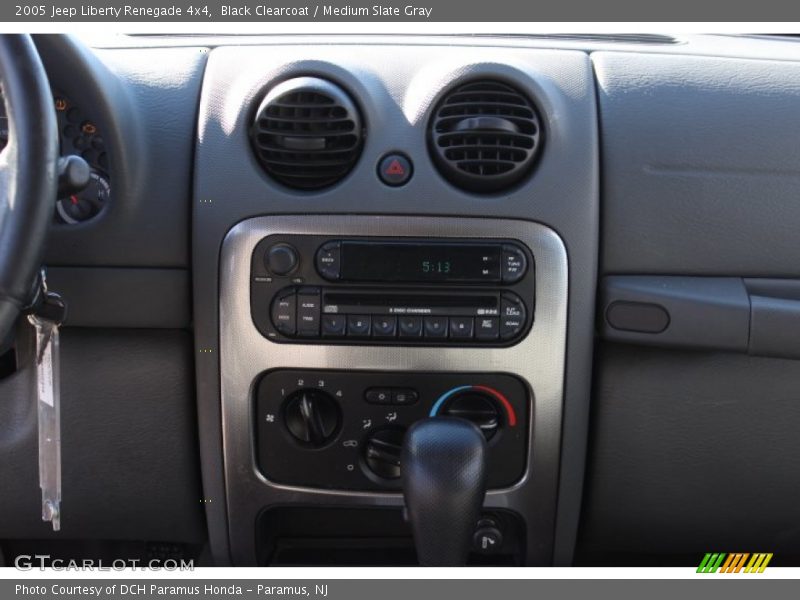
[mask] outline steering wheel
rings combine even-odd
[[[8,118],[9,138],[7,145],[0,153],[0,343],[6,337],[20,313],[32,299],[38,272],[41,266],[46,237],[57,193],[58,175],[58,132],[52,96],[45,70],[30,35],[0,35],[0,83],[5,101]]]

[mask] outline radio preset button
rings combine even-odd
[[[335,315],[327,314],[322,316],[321,328],[323,337],[340,337],[345,335],[346,329],[346,317],[343,315]]]
[[[294,335],[296,331],[296,297],[294,293],[289,293],[278,296],[274,301],[272,308],[272,320],[273,324],[278,331],[286,335]]]
[[[496,340],[499,336],[499,319],[495,317],[476,317],[476,332],[475,337],[479,340]]]
[[[450,329],[450,335],[451,339],[469,339],[473,337],[474,327],[474,319],[471,317],[451,317],[449,325]]]
[[[309,337],[318,336],[320,332],[320,297],[318,292],[308,292],[306,291],[297,293],[297,331],[300,336]]]
[[[396,335],[397,323],[397,317],[393,316],[374,316],[372,324],[372,333],[373,337],[393,337]]]
[[[422,335],[423,327],[423,322],[421,317],[409,316],[402,316],[398,318],[399,326],[399,336],[408,338],[413,337],[419,337]]]
[[[347,320],[347,333],[348,337],[364,337],[369,336],[371,329],[371,319],[369,315],[348,315]]]
[[[339,279],[341,266],[341,244],[338,242],[329,242],[320,247],[316,256],[316,264],[317,270],[322,277],[331,280]]]
[[[522,302],[517,298],[505,294],[501,299],[500,336],[503,339],[508,339],[514,337],[523,329],[525,322],[525,308]]]
[[[432,338],[446,338],[448,334],[448,321],[447,317],[430,316],[432,317],[424,317],[424,331],[425,337]]]
[[[512,245],[504,245],[502,249],[501,269],[502,273],[502,283],[514,283],[520,280],[526,271],[527,263],[526,257],[523,251],[519,248]]]

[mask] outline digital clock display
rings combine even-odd
[[[354,281],[419,282],[434,281],[477,282],[498,281],[500,277],[500,246],[495,244],[482,244],[391,242],[378,243],[374,242],[344,241],[342,245],[342,279]]]
[[[433,261],[425,260],[421,262],[421,269],[424,274],[437,273],[449,274],[451,271],[451,263],[449,260],[445,261]]]

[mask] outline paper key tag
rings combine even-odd
[[[58,322],[30,314],[27,319],[36,329],[36,368],[39,466],[39,476],[42,499],[42,521],[51,522],[54,531],[60,531],[61,503],[61,450],[59,330]]]

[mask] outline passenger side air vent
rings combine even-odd
[[[489,193],[501,191],[514,185],[531,172],[542,145],[542,134],[539,116],[532,102],[520,91],[502,81],[480,80],[462,85],[448,92],[435,109],[429,127],[429,145],[432,156],[442,175],[453,184],[468,191]]]
[[[251,140],[258,159],[266,172],[277,181],[291,188],[306,190],[320,189],[337,183],[349,173],[357,161],[362,149],[364,134],[361,118],[356,106],[344,90],[328,81],[311,77],[300,77],[283,82],[271,90],[260,104],[251,131]]]

